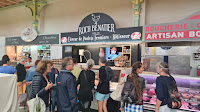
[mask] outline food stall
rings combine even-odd
[[[110,84],[110,87],[111,91],[115,90],[117,86],[119,80],[121,76],[121,74],[127,70],[125,69],[130,69],[131,65],[135,62],[141,60],[140,51],[140,44],[142,40],[142,27],[117,28],[116,27],[114,20],[109,16],[103,13],[94,13],[85,17],[80,24],[78,28],[78,32],[61,33],[61,43],[63,46],[63,57],[71,56],[72,57],[76,59],[77,59],[78,65],[82,67],[82,68],[86,67],[85,61],[86,63],[87,59],[92,59],[94,60],[96,65],[92,68],[97,75],[99,67],[98,65],[99,57],[104,57],[108,60],[107,65],[111,67],[114,73],[114,77]],[[115,111],[109,107],[114,107],[116,110],[116,112],[119,111],[120,103],[109,99],[108,101],[108,110],[110,110]],[[91,108],[96,109],[98,108],[96,99],[93,100]]]
[[[151,109],[155,109],[156,97],[155,91],[156,83],[155,85],[156,79],[159,75],[156,72],[156,64],[161,61],[168,63],[171,75],[175,78],[178,88],[178,89],[181,94],[182,106],[178,111],[200,111],[200,87],[199,82],[200,84],[200,77],[196,74],[198,73],[197,68],[200,63],[199,58],[200,50],[199,52],[200,44],[200,21],[199,14],[200,16],[200,11],[199,11],[177,22],[171,23],[160,24],[146,25],[144,27],[144,34],[146,46],[145,51],[142,55],[143,56],[142,60],[144,64],[145,73],[139,75],[145,78],[146,82],[146,90],[143,99],[145,103],[145,108]]]
[[[60,50],[55,50],[55,49],[59,49],[57,47],[61,48],[63,47],[59,46],[59,34],[49,34],[47,35],[37,35],[37,37],[31,41],[28,42],[21,39],[23,38],[19,37],[6,37],[6,52],[7,54],[10,58],[13,63],[13,65],[16,65],[16,62],[22,58],[32,57],[32,64],[34,64],[34,62],[38,59],[42,60],[40,59],[50,60],[59,58],[60,60],[62,57],[62,52],[61,52],[58,53],[55,52]],[[54,53],[56,53],[56,56],[55,58],[55,55]],[[51,50],[52,48],[53,50]]]

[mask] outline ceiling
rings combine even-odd
[[[15,7],[22,6],[24,5],[25,7],[25,5],[33,3],[33,0],[0,0],[0,11],[6,9]],[[38,2],[45,1],[50,1],[48,0],[34,0]]]

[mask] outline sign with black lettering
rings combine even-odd
[[[89,43],[97,43],[124,42],[128,42],[141,41],[142,39],[142,27],[138,27],[122,28],[117,29],[114,21],[111,17],[103,13],[93,13],[84,18],[80,24],[78,30],[78,32],[62,33],[61,34],[61,44],[70,44]]]
[[[65,33],[61,33],[61,44],[71,44],[88,43],[106,43],[110,42],[108,43],[115,42],[134,42],[141,41],[142,39],[142,27],[133,27],[129,28],[123,28],[117,29],[114,31],[116,32],[109,35],[94,36],[93,38],[93,36],[89,36],[85,37],[85,36],[82,37],[78,35],[78,32]]]
[[[6,45],[35,45],[50,44],[59,44],[59,34],[52,34],[50,35],[38,35],[36,39],[30,42],[27,42],[21,39],[21,37],[6,37]]]

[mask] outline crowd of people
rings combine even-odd
[[[36,60],[34,66],[30,68],[26,71],[24,66],[27,62],[27,59],[21,59],[15,68],[10,65],[10,60],[8,56],[4,55],[1,60],[0,73],[14,74],[17,75],[18,97],[20,97],[20,94],[26,92],[28,99],[33,99],[38,95],[45,103],[46,107],[46,112],[53,111],[55,110],[55,106],[57,105],[57,112],[78,112],[78,110],[85,112],[90,112],[91,103],[94,95],[98,103],[98,112],[108,112],[107,105],[107,101],[110,96],[110,83],[107,79],[108,75],[106,63],[106,58],[102,57],[99,58],[99,64],[100,66],[98,75],[95,78],[95,73],[92,71],[92,67],[95,65],[94,60],[90,59],[86,62],[87,67],[83,69],[80,69],[77,64],[77,60],[70,57],[65,57],[62,61],[62,68],[59,72],[53,65],[52,61],[42,60]],[[132,72],[125,77],[123,77],[127,80],[120,81],[119,86],[123,81],[124,85],[121,95],[123,100],[122,101],[120,110],[126,112],[143,112],[143,94],[145,90],[145,79],[139,75],[144,71],[144,65],[140,62],[135,62],[132,66]],[[156,80],[156,88],[155,90],[157,97],[155,112],[176,112],[176,109],[172,109],[167,106],[168,102],[169,94],[168,89],[168,85],[170,85],[177,89],[176,80],[169,74],[169,67],[167,63],[161,62],[156,65],[156,72],[160,75]],[[98,84],[95,90],[95,80],[98,79]]]

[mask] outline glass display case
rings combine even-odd
[[[181,110],[196,111],[200,112],[200,77],[193,77],[177,75],[174,75],[174,77],[176,81],[178,88],[179,92],[181,93],[182,107],[180,108]],[[156,84],[156,78],[160,75],[154,74],[141,74],[140,76],[144,77],[146,81],[146,88],[145,92],[143,96],[144,103],[146,104],[155,105],[156,103],[156,95],[155,90]]]

